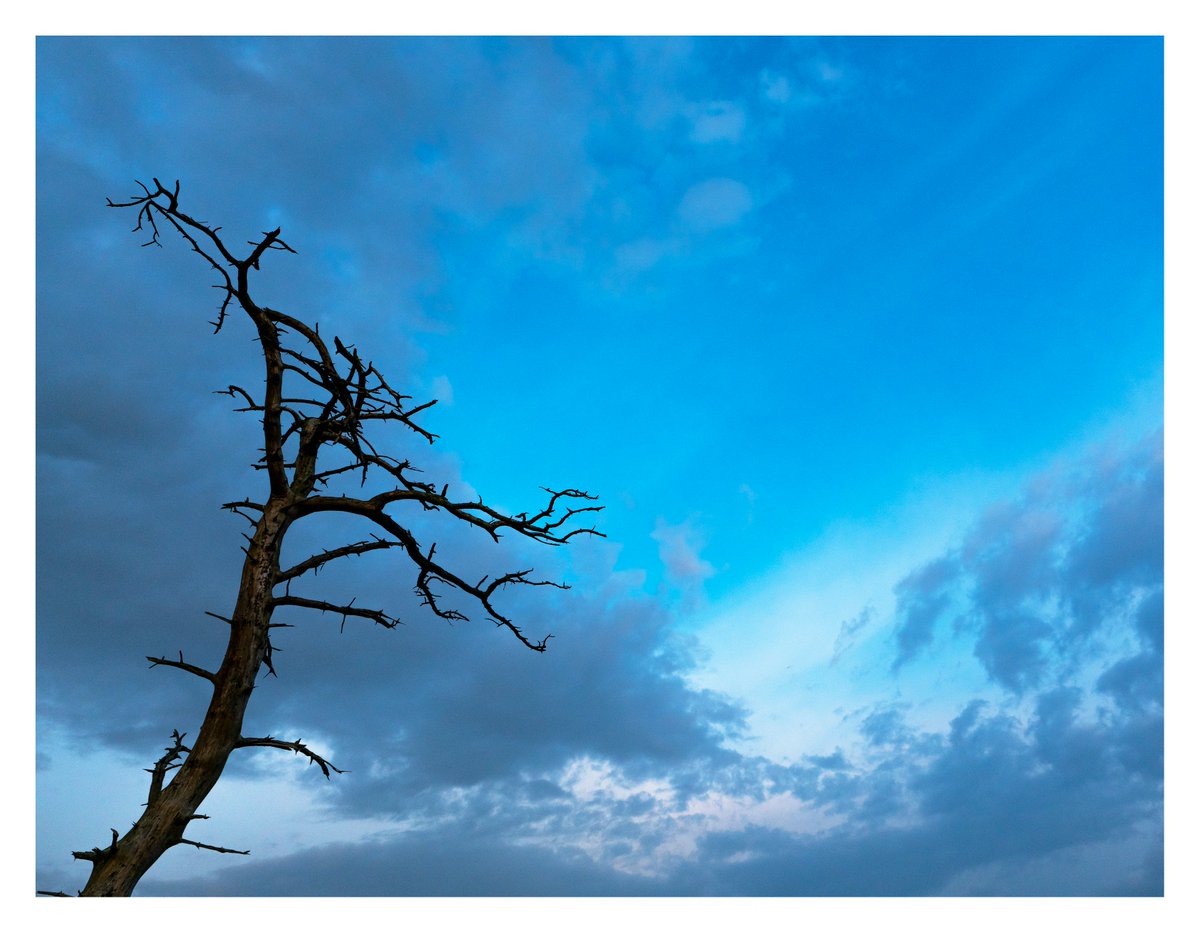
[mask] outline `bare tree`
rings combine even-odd
[[[256,468],[266,475],[266,496],[222,505],[251,522],[235,603],[229,616],[215,616],[229,626],[228,644],[220,667],[211,671],[178,657],[147,657],[152,666],[172,667],[210,682],[212,695],[201,726],[191,743],[176,729],[164,754],[153,764],[145,811],[124,836],[113,830],[110,845],[72,854],[93,864],[81,896],[128,896],[157,859],[172,846],[189,845],[222,853],[249,853],[189,839],[191,821],[206,819],[196,811],[217,782],[232,753],[241,748],[271,748],[298,753],[328,776],[340,770],[303,742],[243,735],[243,718],[260,672],[274,673],[271,638],[276,607],[298,607],[356,617],[391,629],[400,621],[387,611],[293,593],[293,587],[331,562],[375,551],[399,549],[415,569],[415,591],[434,616],[447,621],[466,619],[464,612],[443,601],[444,591],[458,591],[458,605],[471,604],[533,651],[545,652],[548,636],[533,641],[495,605],[500,590],[514,585],[566,587],[518,570],[472,583],[443,563],[434,544],[422,544],[395,511],[406,506],[433,510],[477,528],[497,541],[505,530],[546,545],[562,545],[578,534],[600,535],[593,527],[572,527],[575,517],[602,509],[591,495],[578,489],[544,490],[548,497],[540,511],[508,515],[477,500],[455,500],[448,487],[418,478],[419,470],[409,462],[378,451],[367,434],[372,425],[392,422],[432,443],[436,437],[413,419],[437,400],[418,405],[394,389],[373,364],[335,337],[331,348],[315,327],[254,300],[249,280],[269,251],[294,253],[275,230],[265,232],[243,257],[235,256],[214,227],[180,210],[178,181],[171,190],[153,178],[153,189],[139,182],[143,193],[109,207],[136,210],[136,230],[150,236],[145,245],[161,246],[160,233],[172,227],[215,272],[222,299],[213,327],[219,333],[231,308],[241,308],[255,328],[266,371],[258,393],[233,385],[222,391],[261,419],[264,445]],[[309,516],[333,512],[360,517],[370,533],[362,540],[331,547],[285,568],[280,565],[281,548],[288,531]],[[337,484],[351,478],[363,490],[369,474],[385,479],[385,491],[364,498],[334,492]]]

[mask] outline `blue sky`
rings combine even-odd
[[[413,613],[406,627],[383,633],[301,616],[250,716],[264,732],[300,734],[351,771],[330,784],[290,759],[247,753],[205,805],[215,842],[255,852],[247,861],[173,851],[142,884],[141,894],[1161,894],[1163,884],[1163,44],[1146,39],[577,39],[567,40],[45,39],[38,41],[38,874],[41,887],[81,887],[85,872],[69,858],[138,813],[145,768],[171,730],[199,720],[202,692],[140,659],[161,652],[216,655],[220,636],[203,614],[232,600],[240,531],[216,506],[254,491],[254,426],[211,390],[255,378],[253,348],[242,322],[213,337],[207,276],[182,243],[140,251],[128,218],[103,208],[143,178],[181,179],[185,208],[244,239],[278,224],[298,253],[264,266],[258,289],[272,304],[356,342],[416,397],[440,399],[425,422],[442,440],[419,454],[431,474],[515,511],[536,503],[540,485],[576,485],[602,495],[605,539],[543,554],[440,528],[439,551],[498,566],[527,561],[574,584],[570,592],[515,594],[510,606],[531,633],[556,635],[544,657],[479,622],[447,627],[416,612],[405,567],[362,559],[325,585]]]

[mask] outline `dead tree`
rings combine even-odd
[[[330,347],[315,326],[255,301],[250,288],[251,275],[270,252],[293,252],[276,229],[263,234],[242,257],[234,254],[214,227],[180,210],[178,181],[170,190],[153,178],[153,189],[138,182],[143,193],[109,207],[134,210],[147,245],[161,246],[160,235],[172,228],[214,271],[222,298],[213,326],[219,333],[230,310],[241,308],[255,328],[265,368],[263,385],[257,393],[232,384],[222,392],[261,418],[264,444],[256,468],[265,474],[265,495],[223,505],[252,524],[232,613],[219,617],[228,627],[228,643],[220,667],[211,671],[177,657],[147,657],[151,665],[175,668],[210,683],[212,696],[201,726],[188,745],[179,730],[152,769],[145,811],[124,836],[113,830],[110,845],[72,854],[93,864],[81,896],[128,896],[153,863],[172,846],[189,845],[222,853],[249,853],[189,839],[191,821],[205,819],[196,811],[217,782],[232,753],[241,748],[274,748],[299,754],[329,775],[340,770],[302,742],[242,735],[243,717],[261,671],[272,673],[272,615],[278,606],[333,612],[391,628],[400,621],[386,611],[294,594],[293,586],[334,560],[395,548],[414,566],[416,594],[434,616],[447,621],[466,619],[464,612],[444,601],[445,591],[457,591],[460,606],[470,603],[532,650],[544,652],[549,636],[532,641],[495,603],[502,588],[519,585],[564,587],[521,570],[471,582],[443,563],[434,543],[420,543],[402,516],[404,508],[433,510],[477,528],[497,541],[505,531],[548,545],[562,545],[578,534],[599,535],[594,527],[572,527],[575,517],[600,510],[592,495],[576,489],[546,490],[545,506],[532,513],[505,514],[476,499],[456,499],[446,486],[426,481],[410,462],[378,451],[369,436],[371,426],[390,421],[432,443],[436,437],[414,419],[437,400],[419,404],[395,390],[372,363],[335,337]],[[280,565],[281,546],[290,529],[309,516],[333,512],[360,517],[370,532],[361,540],[332,547],[286,568]],[[368,474],[385,479],[386,491],[363,498],[334,492],[339,482],[357,479],[356,490],[364,489]]]

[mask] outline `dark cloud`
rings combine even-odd
[[[661,893],[652,881],[616,872],[579,853],[556,852],[539,846],[507,843],[498,835],[475,838],[417,831],[380,844],[336,845],[234,868],[221,869],[208,878],[177,882],[147,880],[136,890],[139,896],[436,896],[643,896]]]

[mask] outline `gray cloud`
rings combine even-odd
[[[963,709],[946,735],[918,734],[893,715],[886,731],[896,747],[849,772],[843,755],[790,770],[744,760],[735,770],[767,776],[796,795],[851,816],[832,830],[799,834],[761,825],[701,832],[693,852],[684,858],[654,852],[681,818],[677,804],[643,794],[621,799],[574,800],[544,785],[489,785],[455,802],[452,813],[433,805],[452,828],[386,833],[376,841],[311,849],[184,883],[147,882],[143,894],[281,894],[423,895],[532,894],[824,896],[946,894],[1161,895],[1161,784],[1127,765],[1106,724],[1082,719],[1076,691],[1054,689],[1041,696],[1031,726],[972,702]],[[641,871],[612,867],[642,854]],[[466,873],[445,870],[453,864],[470,866]],[[529,825],[541,826],[538,836],[527,838]]]
[[[832,655],[830,661],[831,666],[836,665],[842,656],[853,647],[857,640],[859,634],[870,622],[874,614],[870,607],[865,607],[856,617],[842,621],[835,641]]]
[[[1162,437],[1159,433],[1126,450],[1098,449],[1085,461],[1035,481],[1020,500],[994,508],[970,531],[962,545],[914,572],[897,586],[896,668],[900,667],[933,641],[936,627],[954,619],[957,628],[974,639],[974,653],[993,680],[1015,693],[1027,692],[1057,676],[1067,676],[1098,649],[1094,643],[1103,633],[1129,629],[1161,654],[1160,634],[1163,543]],[[1115,685],[1121,675],[1113,674],[1109,685]]]
[[[232,869],[226,867],[208,878],[184,882],[144,881],[137,894],[148,896],[455,896],[642,896],[660,893],[652,882],[608,869],[581,854],[566,854],[541,847],[506,843],[498,835],[473,838],[421,832],[402,835],[386,843],[330,846]]]
[[[897,651],[895,661],[897,667],[914,657],[916,653],[932,643],[936,625],[952,606],[951,584],[956,581],[957,571],[953,557],[949,556],[932,562],[906,576],[896,587],[898,625],[896,633]]]

